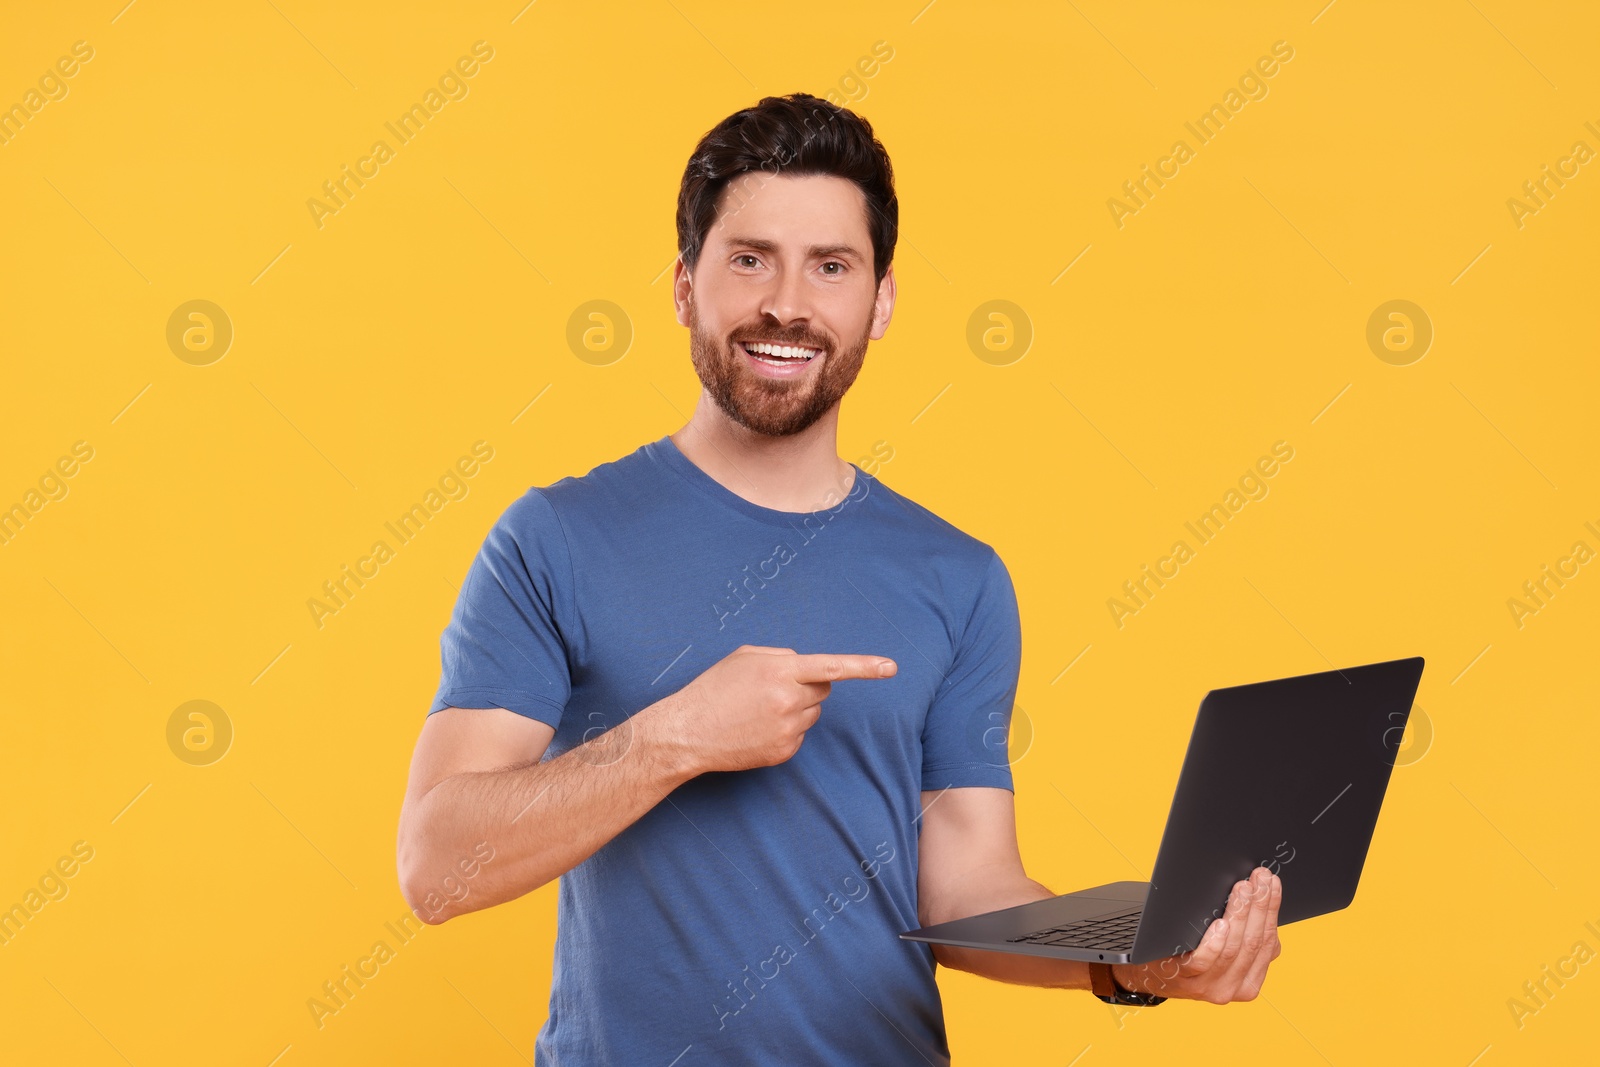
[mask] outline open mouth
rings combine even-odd
[[[807,363],[821,353],[821,350],[802,346],[786,345],[764,342],[740,342],[739,347],[754,360],[776,367],[785,367],[801,365]]]

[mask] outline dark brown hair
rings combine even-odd
[[[687,164],[678,196],[676,219],[680,256],[686,268],[693,269],[716,214],[717,199],[728,182],[742,174],[762,169],[775,175],[832,175],[852,181],[863,191],[867,207],[867,227],[871,236],[876,280],[881,282],[892,261],[898,226],[898,205],[890,160],[882,144],[874,137],[869,123],[854,112],[809,94],[797,93],[782,97],[768,97],[725,118],[701,138]]]

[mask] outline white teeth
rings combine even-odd
[[[747,343],[745,346],[750,353],[773,356],[780,360],[790,361],[807,360],[818,354],[817,350],[792,346],[785,346],[762,342],[760,343]]]

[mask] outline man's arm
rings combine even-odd
[[[432,923],[514,899],[542,886],[581,863],[659,803],[680,784],[706,771],[735,771],[779,764],[794,756],[835,681],[892,677],[898,666],[884,656],[797,654],[791,649],[742,645],[676,692],[648,706],[619,725],[547,761],[540,761],[555,731],[549,725],[505,709],[444,708],[428,717],[415,751],[399,824],[397,862],[403,895],[421,918]],[[480,846],[485,842],[493,849],[491,861],[481,863]]]
[[[662,711],[660,703],[642,710],[618,728],[601,734],[546,762],[540,761],[555,731],[547,724],[501,708],[475,709],[446,708],[427,717],[416,747],[400,819],[397,859],[402,892],[417,914],[432,924],[513,899],[542,886],[586,859],[694,774],[682,748],[661,735]],[[463,879],[456,865],[472,858],[483,841],[493,849],[493,861],[478,866],[470,879]]]
[[[969,787],[923,792],[918,875],[918,919],[924,927],[1058,895],[1025,874],[1017,841],[1013,792],[1000,787]],[[1251,1000],[1259,993],[1269,963],[1281,952],[1276,921],[1282,884],[1270,871],[1257,867],[1251,880],[1236,883],[1223,917],[1212,924],[1194,952],[1142,965],[1116,965],[1113,970],[1119,984],[1130,990],[1217,1003]],[[1088,963],[996,951],[933,944],[934,958],[942,965],[1008,983],[1088,990],[1090,986]]]

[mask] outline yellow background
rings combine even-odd
[[[393,844],[408,758],[438,677],[438,640],[466,568],[493,519],[527,487],[585,471],[682,425],[699,394],[667,283],[678,177],[699,134],[760,95],[802,90],[856,100],[893,155],[903,205],[897,316],[844,405],[839,451],[852,460],[889,441],[882,480],[998,548],[1016,580],[1026,636],[1019,702],[1033,742],[1014,766],[1028,872],[1059,891],[1148,874],[1195,708],[1207,688],[1418,654],[1428,659],[1417,702],[1431,727],[1396,771],[1359,895],[1350,910],[1287,928],[1262,1000],[1225,1009],[1182,1003],[1118,1017],[1086,994],[1012,987],[940,972],[956,1063],[1550,1063],[1593,1056],[1600,964],[1589,963],[1519,1029],[1506,1002],[1583,942],[1600,951],[1600,873],[1593,852],[1598,565],[1590,563],[1519,629],[1506,602],[1600,524],[1595,438],[1594,248],[1600,214],[1600,163],[1591,162],[1520,229],[1505,203],[1600,124],[1592,7],[1505,3],[1108,4],[748,5],[697,0],[319,6],[295,0],[224,5],[108,2],[14,8],[0,43],[0,103],[16,102],[79,39],[95,54],[0,152],[6,240],[0,263],[0,506],[17,502],[81,439],[95,454],[0,552],[5,708],[0,906],[19,901],[77,840],[95,854],[0,952],[0,1060],[86,1064],[512,1063],[528,1057],[548,999],[556,888],[422,932],[319,1030],[305,1004],[403,915]],[[1279,439],[1296,451],[1255,501],[1120,630],[1105,605]],[[480,439],[496,458],[338,614],[316,627],[305,604]],[[495,56],[340,212],[315,226],[306,204],[480,39]],[[209,367],[180,362],[165,341],[169,315],[194,298],[216,302],[234,324],[231,350]],[[1421,361],[1391,366],[1366,346],[1368,316],[1393,298],[1423,307],[1436,335]],[[190,766],[166,742],[173,709],[196,698],[222,707],[235,734],[220,762]],[[572,310],[600,298],[626,310],[632,347],[608,366],[577,358],[565,339]],[[1034,340],[1009,366],[980,361],[965,340],[972,311],[995,298],[1024,309]],[[1184,130],[1280,39],[1295,53],[1209,145]],[[1119,229],[1105,202],[1182,137],[1196,158]],[[894,58],[857,83],[846,76],[882,40]]]

